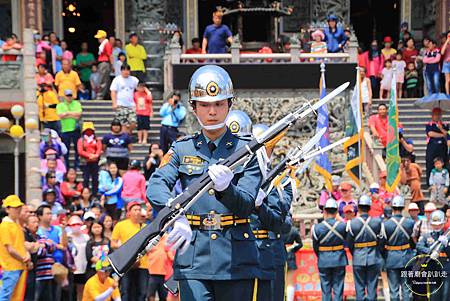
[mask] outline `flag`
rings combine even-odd
[[[400,162],[399,147],[398,124],[398,111],[397,106],[396,83],[396,77],[394,76],[391,83],[390,99],[388,111],[388,129],[387,138],[386,159],[387,173],[386,186],[386,190],[392,193],[396,188],[400,179]]]
[[[319,142],[319,146],[322,148],[327,146],[330,144],[329,137],[329,119],[327,105],[325,104],[318,109],[317,126],[316,132],[319,132],[321,129],[326,128],[325,134],[320,138]],[[331,163],[326,152],[325,153],[318,155],[315,162],[316,163],[314,169],[324,177],[326,187],[330,192],[332,188],[331,175],[332,170]],[[320,99],[326,96],[325,73],[323,69],[320,80]]]
[[[357,78],[355,88],[354,88],[348,112],[348,117],[345,132],[345,136],[351,138],[344,143],[344,151],[347,156],[347,162],[345,166],[345,170],[356,184],[360,187],[361,171],[361,165],[363,161],[363,129],[362,122],[363,118],[362,113],[362,101],[360,87],[360,80],[359,69],[356,73]]]

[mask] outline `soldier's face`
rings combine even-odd
[[[197,101],[195,109],[195,113],[200,120],[202,124],[206,126],[210,126],[222,123],[224,123],[229,111],[228,101],[227,99],[219,101],[213,102],[205,102]]]

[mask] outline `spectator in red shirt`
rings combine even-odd
[[[372,204],[369,212],[369,216],[376,217],[381,217],[383,214],[385,205],[383,200],[380,196],[379,194],[380,190],[380,187],[378,183],[372,183],[370,186],[370,195],[372,199]]]
[[[415,47],[415,42],[413,38],[411,37],[406,40],[406,49],[405,47],[402,53],[403,57],[403,59],[406,64],[411,63],[411,62],[415,63],[416,59],[419,54],[419,52]]]
[[[64,198],[66,204],[71,204],[73,198],[80,196],[83,187],[82,184],[77,182],[76,179],[76,173],[75,169],[71,168],[67,172],[65,180],[61,184],[61,192]]]
[[[21,50],[23,46],[17,42],[17,39],[15,34],[12,34],[11,36],[7,38],[5,43],[2,46],[3,51],[16,50]],[[2,61],[6,62],[7,61],[16,61],[17,57],[17,55],[13,54],[4,54],[2,57]]]
[[[138,136],[138,144],[147,144],[148,135],[148,131],[150,128],[150,116],[153,116],[152,99],[152,95],[149,89],[146,87],[144,82],[140,82],[138,85],[134,94],[134,100],[136,108]]]
[[[106,99],[106,98],[110,84],[110,73],[113,71],[112,68],[114,61],[114,57],[112,54],[112,47],[107,38],[107,33],[102,30],[98,30],[96,35],[94,36],[98,41],[100,43],[99,47],[98,56],[98,69],[100,81],[100,88],[96,95],[98,99]]]
[[[387,106],[384,104],[380,104],[378,107],[378,114],[370,116],[369,121],[369,126],[373,136],[377,141],[385,147],[386,147],[387,143],[387,129],[388,121],[387,110]]]
[[[89,187],[89,183],[90,177],[92,180],[92,189],[93,195],[97,195],[98,187],[98,176],[99,168],[98,163],[100,156],[102,152],[102,144],[101,139],[97,138],[95,134],[95,130],[93,122],[83,122],[82,135],[79,139],[77,143],[77,147],[80,158],[85,162],[83,169],[83,187]]]
[[[202,52],[202,51],[199,38],[194,38],[191,40],[192,44],[192,48],[190,48],[186,50],[186,54],[201,54]]]

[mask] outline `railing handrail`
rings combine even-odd
[[[0,55],[5,55],[3,54],[12,55],[23,55],[23,50],[21,49],[22,50],[15,49],[3,50],[1,47],[0,49]]]
[[[239,56],[243,59],[283,59],[290,60],[292,57],[291,53],[240,53]],[[225,53],[223,54],[181,54],[181,60],[189,60],[226,59],[232,59],[232,53]],[[347,53],[328,53],[324,54],[314,53],[300,53],[298,57],[302,59],[315,58],[327,58],[334,59],[338,58],[342,59],[344,58],[348,59],[351,56]]]

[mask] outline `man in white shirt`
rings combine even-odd
[[[137,119],[135,109],[134,96],[134,92],[138,84],[139,80],[135,77],[130,75],[130,66],[127,64],[123,64],[121,67],[121,75],[115,77],[111,84],[110,88],[112,101],[112,107],[115,112],[115,118],[119,119],[122,125],[123,131],[131,135],[133,130],[136,126]]]

